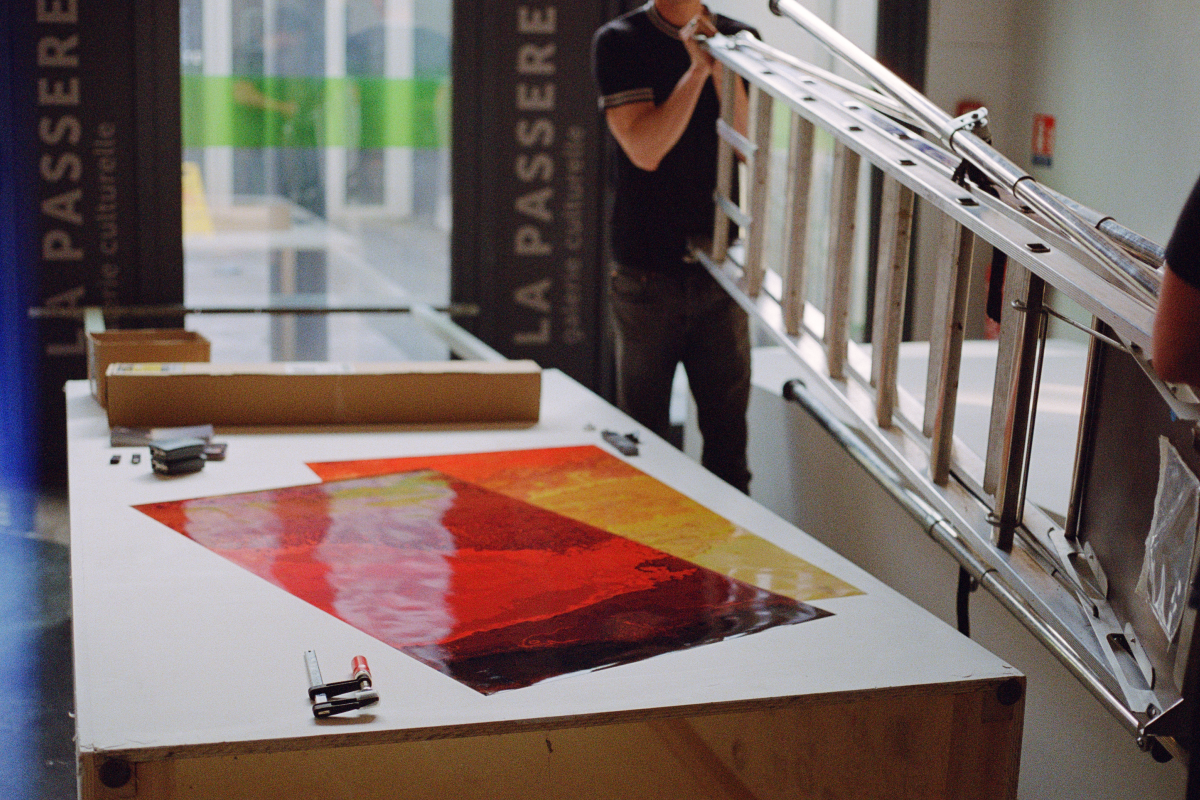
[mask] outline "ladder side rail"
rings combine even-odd
[[[1096,424],[1100,394],[1099,390],[1102,366],[1101,348],[1106,346],[1094,337],[1089,340],[1086,369],[1084,379],[1081,413],[1077,435],[1076,455],[1073,469],[1069,503],[1064,526],[1064,535],[1070,540],[1076,540],[1086,484],[1084,477],[1091,468],[1093,442],[1088,433]],[[1099,330],[1102,324],[1094,316],[1090,327],[1094,330]]]

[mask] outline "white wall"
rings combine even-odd
[[[1044,183],[1164,244],[1184,199],[1200,171],[1200,151],[1194,131],[1200,122],[1200,15],[1194,3],[1161,0],[932,0],[927,94],[949,112],[959,98],[975,96],[991,109],[996,147]],[[1051,168],[1031,167],[1032,118],[1038,112],[1056,117],[1056,147]]]
[[[939,107],[953,115],[959,100],[973,99],[982,102],[989,110],[994,146],[1011,158],[1027,160],[1028,137],[1023,117],[1014,106],[1014,85],[1017,78],[1015,33],[1017,0],[958,1],[954,0],[931,0],[926,82],[926,94]]]
[[[1200,150],[1195,133],[1200,120],[1200,14],[1195,3],[1173,0],[1019,0],[1015,34],[1019,49],[1016,107],[1026,122],[1034,112],[1056,116],[1057,142],[1052,168],[1030,170],[1038,179],[1161,243],[1166,241],[1188,191],[1200,173]]]
[[[765,42],[818,66],[848,75],[856,74],[841,68],[813,38],[791,20],[772,14],[766,0],[712,0],[706,4],[712,10],[738,19],[756,27]],[[874,53],[877,0],[801,0],[803,5],[868,53]]]
[[[976,98],[989,108],[995,147],[1039,180],[1163,245],[1167,241],[1183,201],[1200,171],[1200,151],[1193,132],[1200,122],[1200,55],[1194,45],[1200,37],[1200,16],[1194,3],[1160,0],[1133,3],[1126,0],[931,0],[927,94],[938,105],[952,114],[959,99]],[[1049,114],[1056,119],[1056,143],[1052,167],[1033,167],[1030,154],[1034,114]],[[925,338],[931,297],[927,291],[915,298],[915,338]],[[1084,322],[1088,317],[1067,301],[1052,296],[1052,305]],[[928,236],[920,236],[922,261],[932,253]],[[1073,335],[1066,326],[1054,325],[1056,335]],[[977,313],[968,334],[979,333]],[[980,300],[983,287],[972,293]]]

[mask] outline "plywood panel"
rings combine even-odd
[[[1021,681],[976,683],[964,691],[879,692],[862,698],[829,698],[761,711],[657,719],[646,722],[396,744],[180,759],[134,764],[135,786],[114,790],[101,786],[87,769],[91,800],[134,796],[140,800],[319,797],[323,800],[421,800],[432,798],[507,800],[698,797],[716,800],[765,800],[820,797],[892,800],[986,800],[1014,797],[1022,714]]]

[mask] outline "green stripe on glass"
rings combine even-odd
[[[277,76],[208,76],[184,73],[182,80],[183,147],[192,148],[223,146],[256,148],[269,147],[343,147],[366,149],[389,147],[440,148],[449,145],[450,79],[397,79],[363,76],[332,78]]]

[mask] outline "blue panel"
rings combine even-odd
[[[33,222],[28,211],[33,208],[31,144],[20,139],[31,131],[33,74],[17,46],[25,26],[11,3],[0,4],[0,138],[0,402],[0,568],[0,683],[11,698],[34,693],[34,668],[37,653],[29,627],[21,623],[17,610],[30,607],[37,599],[34,584],[35,571],[28,539],[12,535],[32,531],[35,502],[37,421],[36,346],[27,310],[34,296]],[[36,729],[17,716],[14,724],[0,728],[0,796],[22,800],[33,797],[38,764]]]
[[[36,477],[37,429],[37,351],[34,326],[28,318],[27,309],[35,303],[34,219],[32,143],[24,140],[33,129],[32,76],[29,63],[17,57],[20,52],[15,45],[16,31],[25,27],[9,3],[0,10],[0,50],[5,62],[0,72],[0,188],[0,267],[0,395],[3,399],[3,421],[0,431],[0,525],[25,531],[31,530]]]

